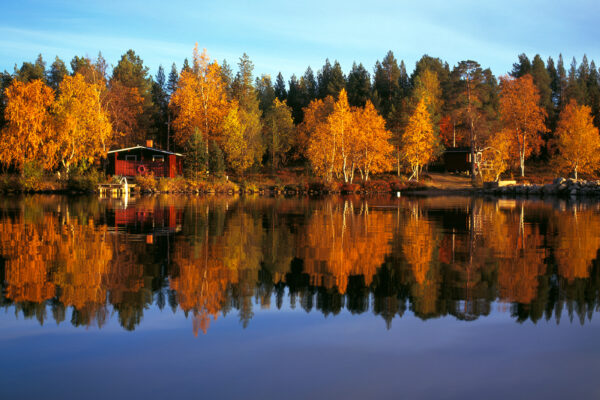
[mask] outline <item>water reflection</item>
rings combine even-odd
[[[212,320],[235,311],[244,327],[250,323],[255,307],[294,307],[335,315],[345,308],[353,313],[371,312],[382,317],[388,326],[409,309],[422,319],[451,315],[460,320],[472,320],[489,314],[494,306],[511,314],[516,321],[553,319],[559,322],[565,308],[569,319],[585,322],[599,305],[600,276],[597,257],[600,246],[600,213],[598,205],[462,198],[335,198],[318,200],[269,198],[147,197],[129,200],[37,196],[0,198],[0,305],[43,324],[49,318],[60,324],[69,315],[74,326],[103,326],[113,314],[124,329],[133,330],[141,323],[147,307],[179,309],[192,318],[194,334],[207,331]]]

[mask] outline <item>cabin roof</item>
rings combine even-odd
[[[159,149],[152,147],[148,147],[139,145],[135,145],[137,146],[119,149],[111,150],[106,153],[110,154],[115,153],[132,150],[142,149],[160,153],[170,155],[183,156],[182,154]]]

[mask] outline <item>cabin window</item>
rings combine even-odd
[[[125,158],[126,161],[137,161],[137,155],[126,155]]]
[[[155,162],[164,162],[164,156],[162,155],[153,155],[152,157],[152,161]]]

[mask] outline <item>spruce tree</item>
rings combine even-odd
[[[281,101],[283,101],[287,99],[287,94],[286,85],[283,77],[280,71],[276,77],[276,81],[274,87],[276,97]]]
[[[185,155],[184,162],[185,172],[187,176],[194,179],[198,179],[202,176],[206,166],[207,160],[206,146],[201,132],[196,128],[195,132],[189,137],[185,147]],[[214,171],[211,167],[212,172]]]
[[[388,116],[393,107],[397,108],[398,103],[401,97],[400,80],[402,74],[392,51],[390,50],[381,62],[377,61],[375,65],[374,78],[374,87],[380,100],[380,114]]]
[[[348,75],[347,85],[348,101],[351,106],[363,107],[370,98],[371,96],[371,87],[370,76],[369,74],[362,64],[353,63],[352,68]]]
[[[513,64],[513,68],[509,75],[515,78],[519,78],[527,74],[531,73],[532,66],[530,61],[526,54],[523,53],[518,56],[518,62]]]
[[[532,61],[530,73],[539,92],[540,96],[540,105],[547,111],[547,122],[551,122],[554,121],[554,109],[552,99],[552,89],[551,87],[552,81],[544,62],[538,53],[536,54]]]
[[[318,85],[313,71],[309,65],[306,70],[304,74],[301,79],[301,82],[303,86],[303,90],[306,97],[304,101],[304,105],[306,106],[313,100],[317,98],[318,94]]]
[[[57,56],[54,61],[51,65],[46,78],[49,86],[56,90],[57,90],[59,85],[63,81],[64,76],[68,75],[68,71],[66,66],[64,62]]]
[[[173,63],[169,75],[167,83],[167,93],[169,97],[174,93],[177,88],[178,80],[179,80],[179,76],[176,65],[177,64]]]
[[[318,71],[317,76],[318,94],[318,98],[325,98],[328,94],[328,88],[332,73],[332,67],[328,59],[326,59],[325,63],[322,68]]]

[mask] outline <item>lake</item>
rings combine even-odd
[[[600,367],[598,310],[600,303],[600,204],[565,200],[488,199],[475,197],[341,197],[313,198],[152,196],[127,199],[39,195],[0,197],[0,399],[126,398],[355,398],[464,399],[599,398],[600,384],[595,380]]]

